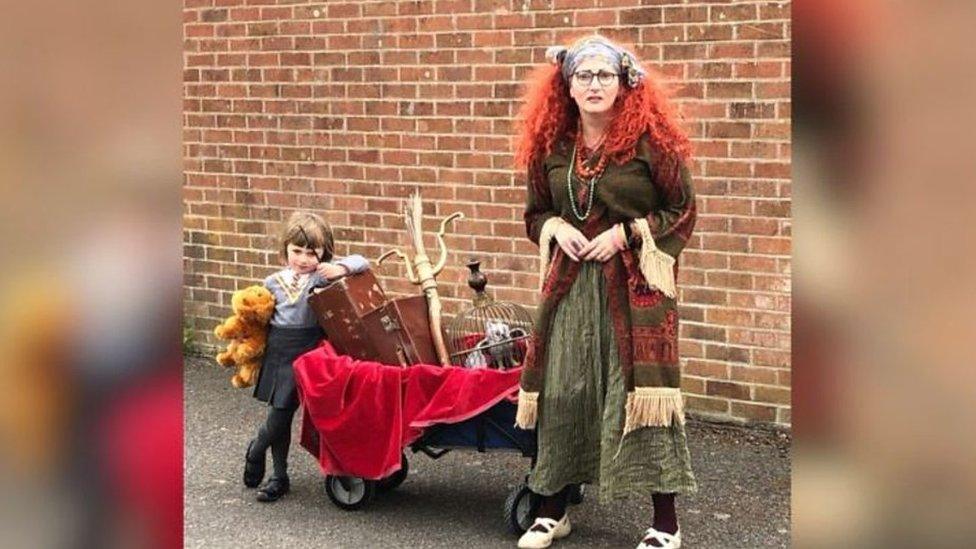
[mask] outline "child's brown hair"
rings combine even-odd
[[[279,251],[283,260],[287,261],[287,246],[291,244],[302,247],[314,249],[322,248],[323,252],[320,260],[324,262],[331,260],[334,254],[334,239],[331,227],[321,216],[310,212],[296,211],[289,216],[282,226],[279,240],[280,246]]]

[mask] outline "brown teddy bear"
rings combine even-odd
[[[222,340],[229,340],[226,350],[218,354],[215,360],[225,367],[236,366],[237,370],[231,381],[232,385],[237,388],[252,386],[256,381],[261,363],[260,358],[263,353],[267,339],[268,325],[274,311],[275,299],[269,290],[262,286],[256,285],[236,291],[232,297],[232,315],[214,330],[215,335]]]

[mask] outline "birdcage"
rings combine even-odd
[[[532,318],[525,308],[510,302],[497,302],[486,293],[487,277],[480,270],[480,261],[473,259],[466,263],[471,272],[467,284],[474,290],[473,307],[458,314],[448,325],[446,331],[451,364],[473,369],[482,368],[508,369],[521,366],[526,353],[532,329]]]

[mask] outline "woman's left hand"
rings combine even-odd
[[[348,274],[348,269],[344,266],[326,262],[318,264],[316,271],[319,275],[328,280],[339,278]]]
[[[594,261],[605,262],[618,253],[619,249],[615,237],[616,226],[611,228],[601,233],[591,240],[579,253],[580,259],[586,261]]]

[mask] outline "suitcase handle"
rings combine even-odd
[[[345,278],[351,276],[348,272],[336,278],[311,286],[308,291],[309,295],[316,293],[315,291],[320,289],[324,289],[329,287],[335,284]]]

